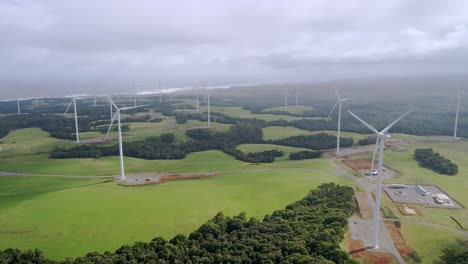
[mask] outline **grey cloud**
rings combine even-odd
[[[417,0],[371,1],[366,0],[346,1],[246,1],[129,1],[64,1],[0,0],[0,79],[58,79],[65,80],[90,79],[107,80],[112,78],[156,80],[165,79],[174,82],[192,83],[196,79],[208,78],[222,82],[270,80],[290,81],[297,78],[312,79],[319,77],[338,78],[353,75],[366,76],[366,70],[375,75],[413,72],[432,74],[438,63],[442,63],[448,73],[460,73],[466,66],[468,35],[468,2],[459,0],[450,2]],[[307,74],[312,70],[321,74],[313,75]]]

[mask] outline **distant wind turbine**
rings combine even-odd
[[[410,113],[409,111],[394,121],[389,125],[379,132],[373,127],[369,124],[354,114],[350,111],[348,111],[350,114],[363,124],[369,129],[377,135],[378,141],[377,139],[379,150],[379,156],[377,181],[376,190],[376,196],[374,208],[374,248],[379,248],[379,225],[380,209],[381,191],[381,187],[383,166],[384,144],[384,140],[390,138],[390,134],[388,132],[393,126],[403,118]]]
[[[206,93],[207,99],[208,115],[208,128],[211,128],[211,123],[210,108],[210,93],[208,89],[207,90],[207,95]]]
[[[20,104],[20,100],[23,100],[20,98],[18,99],[17,100],[17,108],[18,114],[21,114]]]
[[[118,108],[116,104],[114,103],[110,97],[108,97],[108,99],[113,107],[115,107],[116,111],[112,119],[106,135],[106,139],[108,136],[111,128],[116,118],[117,118],[118,124],[119,147],[120,163],[120,180],[125,180],[124,166],[123,159],[122,135],[121,130],[121,123],[120,112],[123,111],[137,108],[146,106],[148,105],[141,105],[137,106],[127,107]]]
[[[199,113],[199,90],[200,89],[196,88],[196,113]]]
[[[335,92],[337,96],[337,101],[333,107],[329,115],[327,120],[329,120],[337,105],[338,105],[338,115],[337,134],[337,143],[336,154],[338,155],[340,152],[340,142],[341,124],[341,116],[342,102],[350,100],[346,98],[342,99],[339,94],[337,89],[335,87]]]
[[[69,104],[65,112],[64,111],[64,116],[66,115],[71,105],[73,104],[74,110],[75,127],[76,133],[76,142],[79,143],[80,141],[79,133],[78,122],[77,111],[76,104],[76,100],[79,99],[74,96],[73,95],[72,99]]]

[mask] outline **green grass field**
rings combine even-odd
[[[458,246],[457,240],[463,240],[463,237],[453,231],[410,223],[402,223],[401,231],[405,242],[411,246],[422,258],[422,263],[426,263],[428,264],[433,263],[442,255],[442,251],[444,248]]]
[[[93,180],[34,177],[0,177],[0,232],[2,236],[0,248],[14,247],[24,249],[41,248],[49,258],[60,259],[65,257],[82,255],[91,251],[116,250],[119,246],[137,241],[148,241],[157,236],[161,236],[168,239],[179,233],[188,234],[221,210],[227,215],[236,215],[241,212],[246,212],[248,216],[261,218],[267,214],[305,196],[308,191],[323,182],[350,183],[346,178],[324,173],[297,171],[290,172],[272,171],[222,174],[212,179],[178,181],[157,185],[137,187],[124,187],[111,183],[96,184],[100,181]]]
[[[124,187],[99,179],[35,177],[0,177],[0,248],[17,247],[22,249],[39,248],[45,251],[46,255],[54,259],[80,255],[93,251],[116,250],[120,245],[141,241],[147,241],[157,236],[169,238],[178,233],[189,233],[220,211],[232,216],[243,211],[250,216],[260,217],[303,197],[308,191],[323,182],[352,183],[345,178],[327,173],[335,170],[325,158],[309,160],[290,161],[286,158],[290,153],[304,149],[264,144],[244,144],[237,147],[245,153],[275,149],[282,150],[286,155],[269,164],[251,164],[239,161],[220,151],[215,150],[192,153],[182,160],[146,160],[124,157],[126,174],[142,172],[222,172],[217,178],[171,182],[160,185],[137,187]],[[468,141],[440,142],[408,142],[428,138],[401,134],[393,134],[388,143],[404,143],[397,147],[408,148],[407,152],[385,151],[385,165],[399,171],[399,178],[383,181],[387,183],[412,183],[437,185],[462,204],[468,207],[468,194],[465,189],[468,184],[468,158],[465,154],[468,147]],[[48,151],[56,145],[73,146],[73,141],[52,138],[39,128],[29,128],[13,131],[0,141],[0,171],[46,174],[85,175],[119,175],[118,156],[97,159],[48,159]],[[437,258],[444,247],[454,244],[460,237],[457,233],[415,224],[403,223],[402,233],[407,243],[422,255],[426,264]],[[125,141],[141,140],[149,136],[155,136],[165,133],[174,133],[178,141],[187,139],[184,131],[190,127],[205,126],[206,122],[189,120],[186,124],[176,124],[173,117],[165,117],[161,123],[132,122],[130,131],[124,133]],[[468,210],[437,209],[420,207],[423,216],[401,216],[394,205],[384,196],[381,206],[387,206],[401,219],[433,223],[458,228],[451,215],[468,228]],[[455,176],[443,176],[418,166],[412,157],[415,148],[430,147],[459,165],[460,173]],[[291,127],[265,127],[263,131],[265,139],[279,139],[292,136],[317,134],[323,132],[334,135],[336,131],[307,131]],[[216,107],[212,111],[221,112],[234,117],[257,118],[269,121],[279,119],[296,120],[301,118],[280,115],[254,114],[239,107]],[[104,137],[102,133],[94,132],[79,133],[83,139]],[[351,137],[356,141],[370,135],[342,132],[342,137]],[[230,125],[212,123],[215,130],[226,131]],[[293,169],[315,169],[319,171],[299,171]],[[352,158],[370,158],[368,154]],[[151,116],[157,117],[161,115],[152,111]],[[116,137],[116,133],[112,132],[110,137]]]
[[[70,141],[50,137],[48,132],[46,132],[39,128],[28,128],[24,129],[19,129],[11,132],[5,137],[0,139],[0,151],[3,151],[11,149],[20,148],[30,148],[36,146],[59,143],[64,143]]]

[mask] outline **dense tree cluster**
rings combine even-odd
[[[330,135],[324,133],[320,133],[315,135],[304,135],[289,137],[284,139],[270,140],[265,141],[265,143],[289,146],[306,148],[316,150],[321,150],[330,149],[336,147],[336,136]],[[352,138],[340,138],[340,147],[351,147],[354,143]]]
[[[358,140],[357,145],[360,145],[361,146],[375,144],[376,142],[376,137],[374,136],[370,136],[368,137],[367,137],[363,139]]]
[[[448,159],[435,152],[431,149],[416,149],[414,155],[415,160],[419,163],[420,166],[430,169],[436,172],[441,174],[452,175],[456,175],[458,172],[458,166]]]
[[[84,263],[226,263],[343,263],[359,263],[351,258],[349,254],[340,249],[339,242],[343,240],[347,227],[348,219],[355,211],[352,188],[329,183],[324,184],[313,190],[303,199],[264,217],[263,222],[253,218],[247,219],[245,212],[233,217],[226,217],[221,212],[188,236],[180,234],[168,241],[160,237],[154,238],[150,243],[138,242],[130,246],[126,245],[121,247],[113,253],[89,253],[85,256],[66,260],[59,263],[79,264]],[[0,262],[5,264],[16,263],[57,263],[53,261],[45,259],[42,253],[38,250],[22,252],[15,249],[8,249],[0,252]]]
[[[289,159],[292,160],[297,160],[310,159],[319,158],[320,157],[322,153],[319,151],[297,151],[299,152],[294,152],[289,155]]]
[[[216,149],[221,150],[236,157],[237,159],[250,162],[256,162],[256,158],[249,158],[240,151],[234,149],[237,145],[245,143],[261,143],[263,135],[262,129],[254,124],[250,123],[239,123],[234,125],[226,132],[219,132],[200,129],[189,130],[185,133],[193,139],[180,143],[176,143],[175,138],[173,134],[164,134],[159,137],[150,137],[141,141],[123,142],[124,156],[153,160],[154,159],[184,159],[188,153]],[[107,156],[119,155],[118,146],[107,146],[81,145],[70,148],[58,147],[50,151],[50,157],[59,159],[68,158],[97,158]]]
[[[468,263],[468,241],[462,241],[460,246],[455,247],[451,247],[443,249],[443,254],[438,261],[434,262],[437,264],[457,264],[464,263],[464,264]]]
[[[281,151],[275,150],[266,150],[268,151],[256,152],[255,153],[249,152],[249,153],[245,155],[249,160],[249,162],[258,163],[270,163],[274,162],[276,157],[281,157],[285,154]]]
[[[11,130],[18,129],[34,127],[38,127],[45,131],[49,132],[52,137],[64,139],[74,139],[74,123],[73,119],[66,118],[62,116],[53,115],[33,114],[26,114],[22,115],[11,115],[0,117],[0,138],[6,136]],[[86,124],[82,125],[86,128]]]

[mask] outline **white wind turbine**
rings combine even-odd
[[[462,93],[460,91],[458,92],[457,107],[455,120],[454,133],[454,138],[458,139],[457,135],[458,127],[459,112],[460,108],[461,100]]]
[[[379,248],[378,240],[379,236],[379,226],[380,208],[381,192],[381,188],[383,165],[383,160],[384,140],[390,138],[390,133],[386,133],[398,122],[404,117],[410,113],[410,111],[401,116],[386,127],[382,131],[378,131],[368,123],[361,119],[350,111],[348,111],[349,113],[363,124],[369,129],[377,135],[377,142],[379,149],[378,173],[377,178],[376,192],[376,196],[374,208],[374,248]]]
[[[20,100],[23,100],[20,98],[18,99],[17,100],[17,106],[18,114],[21,114],[20,104]]]
[[[196,88],[196,113],[199,113],[199,90],[200,89]]]
[[[338,115],[337,134],[337,143],[336,154],[338,155],[340,152],[340,143],[341,125],[341,115],[342,103],[351,99],[346,98],[342,99],[339,94],[337,89],[335,87],[335,92],[337,96],[337,101],[333,107],[327,119],[328,120],[329,120],[337,105],[338,105]]]
[[[78,125],[78,121],[76,105],[76,100],[81,98],[77,98],[74,96],[72,96],[72,99],[69,104],[65,112],[64,111],[64,116],[66,115],[71,105],[73,104],[74,110],[75,127],[76,133],[76,142],[79,143],[80,141]]]
[[[122,135],[121,130],[121,125],[120,112],[123,111],[137,108],[146,106],[148,105],[142,105],[130,107],[126,107],[118,108],[116,104],[112,101],[112,100],[108,95],[108,99],[113,107],[115,107],[116,111],[112,119],[105,138],[107,139],[111,128],[112,128],[113,123],[117,117],[118,125],[119,146],[120,164],[120,171],[121,175],[120,180],[125,180],[124,166],[123,159]]]
[[[206,90],[207,94],[206,92],[207,99],[207,103],[208,113],[207,112],[208,120],[208,128],[211,128],[211,123],[210,108],[210,93],[208,89]]]

